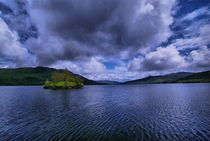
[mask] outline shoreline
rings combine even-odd
[[[124,83],[118,84],[86,84],[87,86],[98,85],[138,85],[153,84],[201,84],[199,83],[209,84],[210,82],[184,82],[182,83],[147,83],[133,84],[122,84]],[[20,85],[0,85],[1,86],[42,86],[43,88],[43,84],[41,84],[39,85],[40,84],[35,85],[37,84],[28,85],[22,84],[18,84]]]

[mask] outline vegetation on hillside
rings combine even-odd
[[[149,76],[145,78],[135,80],[126,82],[126,84],[151,84],[166,83],[173,83],[178,80],[182,78],[186,77],[192,74],[193,73],[184,72],[180,72],[178,73],[174,73],[166,75],[160,76]]]
[[[34,68],[20,68],[0,69],[0,85],[44,85],[44,84],[47,79],[51,82],[51,78],[52,74],[56,72],[59,73],[63,72],[65,70],[60,69],[56,69],[44,67],[38,67]],[[69,72],[71,75],[81,77],[79,78],[83,79],[85,85],[88,85],[97,84],[96,82],[88,79],[79,75],[77,75],[69,71]]]
[[[131,81],[126,82],[123,84],[152,84],[169,83],[209,83],[210,81],[210,71],[206,71],[204,72],[194,73],[184,72],[174,73],[166,75],[160,76],[151,76],[141,79],[139,79]]]
[[[74,75],[71,74],[73,73],[70,73],[67,69],[62,72],[63,73],[54,72],[51,77],[51,81],[50,81],[47,79],[44,85],[44,88],[49,89],[61,89],[76,88],[80,88],[84,86],[84,82],[82,78],[78,76]]]
[[[209,83],[210,81],[210,71],[205,71],[203,72],[195,73],[186,77],[180,79],[175,82],[177,83]]]
[[[44,67],[38,67],[34,68],[17,68],[11,69],[13,68],[7,69],[0,69],[0,85],[44,85],[46,80],[48,79],[50,83],[52,80],[52,74],[56,73],[56,76],[58,72],[59,73],[58,75],[64,71],[64,70],[60,69],[56,69]],[[124,84],[144,84],[165,83],[205,83],[210,82],[210,71],[206,71],[204,72],[194,73],[184,72],[174,73],[166,75],[160,76],[151,76],[141,79],[130,81],[123,83]],[[97,81],[97,82],[75,74],[69,71],[69,72],[72,76],[76,76],[81,78],[84,82],[85,85],[89,85],[100,84],[100,85],[107,84],[122,84],[120,83],[109,81]]]

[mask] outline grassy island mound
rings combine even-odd
[[[72,75],[67,69],[65,70],[61,73],[56,72],[52,74],[50,82],[49,80],[46,80],[46,81],[43,87],[46,89],[69,89],[82,88],[84,85],[83,79],[81,77]]]

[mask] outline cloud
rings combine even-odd
[[[158,71],[160,75],[161,72],[167,72],[188,71],[197,71],[208,70],[210,67],[210,58],[209,60],[210,53],[210,49],[206,46],[202,46],[197,48],[190,51],[188,55],[186,55],[182,56],[176,47],[170,45],[166,47],[160,47],[156,49],[156,50],[149,53],[144,56],[135,57],[134,59],[128,62],[127,67],[130,71],[139,72],[149,72],[154,71],[157,73]]]
[[[35,38],[38,36],[37,29],[34,25],[27,10],[28,3],[27,0],[20,0],[4,1],[0,0],[0,14],[1,12],[0,16],[5,22],[9,27],[10,29],[14,30],[18,33],[20,42],[23,43],[30,38]]]
[[[195,49],[202,46],[206,46],[210,44],[210,38],[208,37],[210,34],[210,26],[209,21],[210,17],[209,10],[209,6],[206,6],[206,5],[189,13],[183,15],[179,18],[175,19],[175,21],[171,26],[171,28],[174,34],[173,38],[170,44],[177,47],[179,49],[177,50]]]
[[[12,66],[21,65],[19,66],[26,65],[30,65],[26,63],[30,60],[33,58],[31,54],[28,53],[27,49],[22,46],[22,45],[18,40],[18,34],[14,31],[10,30],[6,23],[0,18],[0,45],[1,43],[0,52],[0,60],[1,58],[2,62],[9,63],[5,66]]]
[[[209,11],[208,7],[206,6],[204,7],[203,7],[194,11],[190,13],[189,13],[180,19],[182,21],[191,21],[196,19],[194,18],[198,18],[200,16],[204,16],[202,15],[208,14],[209,15],[208,11]]]
[[[86,63],[85,63],[83,72],[89,74],[97,73],[101,73],[105,71],[106,69],[106,67],[101,63],[94,58],[91,58],[90,62]]]
[[[106,68],[104,64],[97,59],[97,57],[93,57],[87,60],[88,61],[81,62],[77,62],[63,61],[59,61],[52,65],[50,66],[52,67],[64,69],[66,68],[69,69],[74,72],[77,73],[85,75],[97,74],[106,72]]]
[[[40,35],[38,40],[28,41],[29,49],[33,51],[38,57],[38,63],[44,65],[54,64],[58,60],[67,60],[71,61],[80,59],[89,58],[100,55],[101,56],[113,56],[125,51],[129,50],[128,55],[130,56],[138,53],[139,49],[156,45],[167,39],[171,35],[169,25],[174,21],[170,13],[170,12],[175,0],[171,1],[163,0],[164,1],[152,0],[140,0],[142,1],[134,0],[130,1],[124,0],[100,0],[102,1],[88,0],[84,1],[80,0],[75,1],[71,0],[62,0],[58,2],[57,0],[37,0],[31,2],[29,12],[32,18],[39,30]],[[58,52],[54,43],[60,48]]]
[[[210,60],[208,58],[210,41],[209,6],[205,4],[193,5],[198,2],[191,1],[186,3],[176,0],[129,0],[101,0],[99,1],[93,0],[16,0],[10,1],[0,0],[0,41],[1,45],[0,50],[0,67],[10,67],[33,66],[39,65],[60,68],[67,68],[72,71],[94,80],[113,80],[122,81],[140,78],[150,75],[155,75],[166,74],[170,72],[206,70],[210,68],[209,65]],[[187,7],[192,5],[191,10]]]
[[[137,71],[149,71],[156,70],[156,71],[160,70],[164,70],[178,68],[186,66],[186,64],[184,58],[181,56],[180,55],[176,48],[177,47],[171,46],[165,47],[167,48],[161,47],[157,48],[156,51],[150,52],[150,53],[145,55],[145,57],[140,57],[142,56],[133,59],[128,65],[130,69],[130,70]]]
[[[203,47],[200,47],[196,50],[192,50],[194,51],[190,52],[189,59],[191,59],[191,64],[190,62],[191,67],[198,68],[208,68],[209,70],[210,66],[210,49],[206,46],[201,46]]]
[[[194,49],[202,46],[206,46],[210,44],[210,37],[209,39],[210,31],[210,25],[206,20],[199,22],[196,22],[192,25],[188,27],[185,31],[185,33],[184,38],[180,38],[173,40],[174,41],[170,44],[177,47],[179,51],[180,50],[190,49],[188,48]],[[186,32],[187,30],[187,34]],[[184,34],[184,31],[183,32]]]
[[[126,63],[121,63],[111,70],[107,69],[105,65],[102,63],[107,59],[105,58],[97,57],[93,57],[84,62],[77,62],[63,61],[59,61],[49,67],[64,69],[66,68],[77,74],[79,74],[87,78],[94,80],[103,80],[118,81],[122,82],[124,81],[142,77],[146,76],[146,73],[142,74],[142,73],[140,74],[137,72],[128,71]]]

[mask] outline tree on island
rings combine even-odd
[[[71,72],[69,72],[66,68],[62,73],[56,72],[53,73],[51,77],[51,81],[47,80],[46,81],[44,85],[44,88],[57,89],[61,89],[74,88],[78,88],[83,87],[84,83],[82,78],[78,76],[74,76]]]

